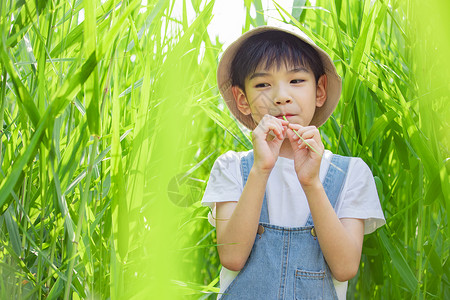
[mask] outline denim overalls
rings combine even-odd
[[[324,258],[314,231],[314,224],[310,213],[305,227],[286,227],[271,225],[269,221],[266,196],[264,196],[261,212],[258,233],[246,264],[222,295],[221,300],[232,299],[337,299],[336,293],[329,268]],[[337,155],[333,155],[331,164],[324,180],[323,185],[330,202],[334,208],[342,188],[346,175],[350,158]],[[241,172],[243,179],[244,186],[253,163],[253,150],[241,159]]]

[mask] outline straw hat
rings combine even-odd
[[[237,51],[245,40],[254,35],[266,31],[280,31],[289,33],[293,35],[312,46],[318,53],[322,61],[327,78],[327,99],[322,107],[316,107],[315,113],[310,124],[319,127],[329,118],[336,107],[340,97],[342,86],[342,82],[330,57],[326,52],[319,47],[307,36],[298,28],[288,24],[284,24],[276,27],[270,26],[263,26],[257,27],[245,33],[241,36],[228,47],[223,54],[218,66],[217,77],[218,86],[221,94],[232,114],[244,125],[251,130],[256,127],[251,115],[245,115],[240,112],[237,106],[232,92],[231,79],[231,64]]]

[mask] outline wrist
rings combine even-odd
[[[254,175],[258,176],[259,177],[263,178],[267,180],[272,170],[272,168],[264,168],[257,166],[259,165],[254,164],[251,169],[250,172],[249,176]]]
[[[323,189],[323,186],[319,178],[318,178],[305,182],[300,182],[303,189],[306,195],[311,194],[309,193],[314,193]]]

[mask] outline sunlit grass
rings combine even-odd
[[[221,45],[205,31],[212,17],[213,1],[183,1],[195,11],[195,20],[188,19],[186,11],[179,17],[173,15],[174,1],[148,1],[144,11],[140,1],[1,1],[0,6],[0,123],[2,127],[0,143],[0,299],[125,298],[213,298],[218,291],[219,263],[214,229],[207,221],[208,210],[199,204],[213,161],[225,151],[251,149],[249,135],[228,113],[216,87],[215,76]],[[449,72],[449,23],[439,12],[450,10],[446,1],[419,2],[415,1],[351,1],[316,1],[316,6],[292,11],[278,7],[280,19],[295,23],[331,55],[344,82],[342,97],[337,110],[321,130],[325,147],[338,154],[358,156],[364,159],[373,171],[387,223],[385,227],[366,237],[359,273],[349,284],[348,297],[370,299],[449,298],[449,239],[448,212],[450,207],[448,118]],[[245,28],[265,22],[261,1],[246,1]],[[253,18],[250,12],[253,5],[258,12]]]

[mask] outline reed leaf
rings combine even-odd
[[[216,85],[215,75],[223,41],[209,31],[215,5],[220,1],[195,0],[171,1],[158,0],[102,1],[15,1],[7,0],[0,3],[0,298],[31,299],[136,299],[159,298],[214,299],[219,291],[220,264],[215,230],[208,222],[209,207],[201,207],[200,200],[216,157],[229,150],[244,151],[252,148],[249,131],[242,127],[228,111]],[[291,1],[293,5],[274,4],[275,10],[268,10],[268,3],[260,0],[247,0],[240,3],[226,3],[234,11],[245,11],[245,18],[236,21],[235,13],[226,17],[240,23],[243,31],[278,19],[296,25],[330,54],[343,80],[342,99],[329,121],[320,128],[325,147],[338,154],[361,157],[372,169],[387,226],[365,237],[359,272],[349,283],[347,297],[369,299],[448,298],[450,294],[449,239],[448,212],[450,208],[448,96],[450,92],[448,54],[450,50],[448,39],[450,25],[441,12],[450,10],[448,1],[438,0],[428,1]]]

